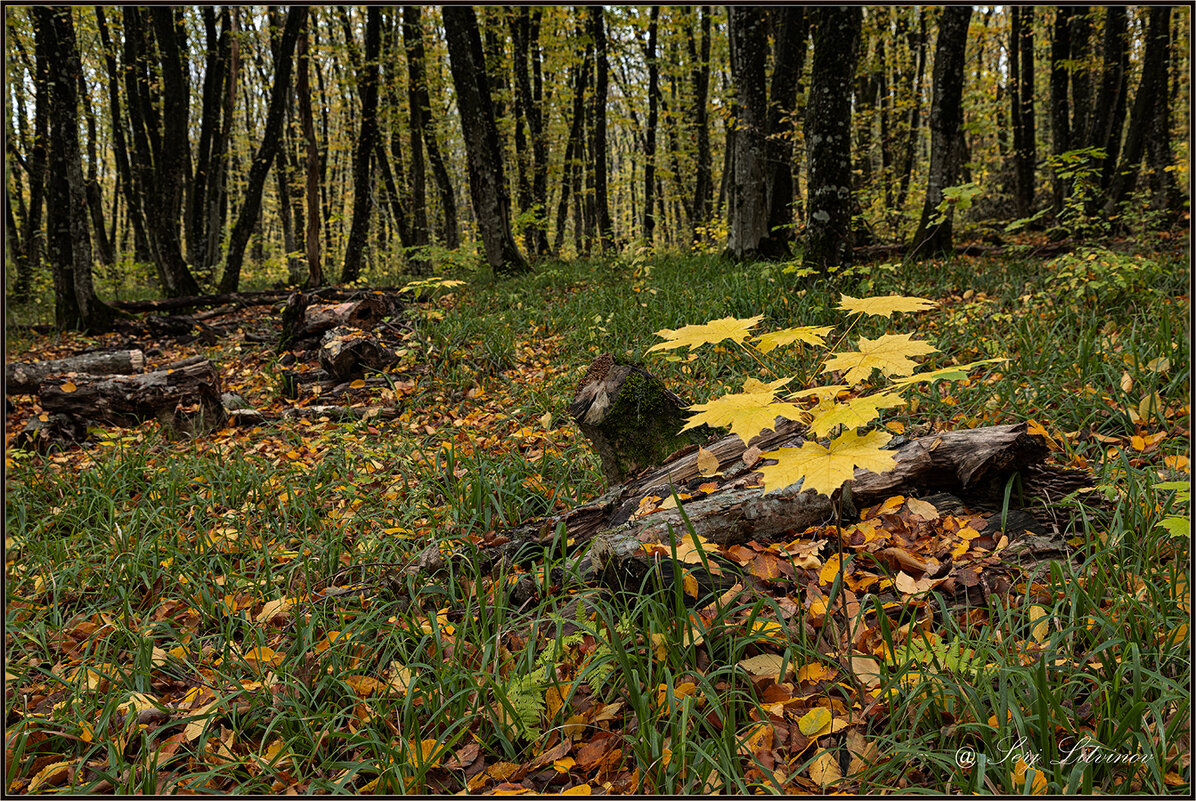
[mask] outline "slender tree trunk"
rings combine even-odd
[[[766,177],[766,109],[765,58],[767,46],[766,22],[762,9],[744,6],[728,6],[731,67],[738,110],[734,160],[735,179],[731,189],[729,245],[730,256],[742,260],[758,258],[768,238],[768,211],[765,193]]]
[[[1149,141],[1157,139],[1165,143],[1159,150],[1170,152],[1166,102],[1159,99],[1166,97],[1169,54],[1170,21],[1171,7],[1155,6],[1149,9],[1149,20],[1140,80],[1132,112],[1121,163],[1112,180],[1104,209],[1105,216],[1110,217],[1116,213],[1118,205],[1126,199],[1136,184],[1144,149],[1150,148]],[[1170,165],[1170,158],[1160,159],[1156,156],[1150,165],[1160,171]]]
[[[1019,7],[1011,7],[1012,20],[1009,46],[1010,58],[1010,96],[1012,108],[1014,151],[1014,198],[1015,214],[1020,218],[1029,217],[1033,210],[1035,179],[1035,164],[1037,159],[1034,109],[1033,8],[1029,6]]]
[[[938,209],[943,199],[943,189],[955,182],[961,160],[959,134],[963,118],[962,99],[967,34],[972,10],[971,6],[950,6],[943,8],[939,24],[932,79],[934,88],[930,115],[931,151],[927,193],[919,225],[913,241],[910,257],[925,258],[952,253],[952,232],[953,210],[941,215]]]
[[[708,100],[710,73],[711,24],[711,6],[704,5],[699,8],[701,41],[699,46],[695,47],[692,27],[688,29],[688,44],[691,63],[691,82],[693,94],[693,103],[691,117],[696,147],[695,179],[692,206],[694,228],[707,225],[711,214],[713,185],[712,180],[712,160],[709,137]]]
[[[107,266],[112,266],[115,262],[111,241],[106,228],[101,187],[98,180],[96,137],[97,128],[83,72],[81,70],[78,74],[78,92],[86,120],[88,143],[87,150],[88,170],[85,179],[85,192],[92,225],[95,252],[99,262]]]
[[[591,118],[593,122],[591,160],[594,189],[594,221],[599,250],[604,253],[614,245],[614,239],[608,199],[607,150],[607,125],[608,59],[603,6],[589,6],[589,31],[595,47],[595,86],[591,101]]]
[[[1119,155],[1122,119],[1118,116],[1118,108],[1124,110],[1124,92],[1128,54],[1126,30],[1126,8],[1122,6],[1109,6],[1106,10],[1103,65],[1099,89],[1092,107],[1088,130],[1087,145],[1105,150],[1105,158],[1100,168],[1102,190],[1107,190],[1113,169]]]
[[[511,233],[510,206],[503,169],[503,162],[477,21],[472,6],[444,6],[443,14],[452,75],[457,95],[466,150],[472,205],[488,264],[498,274],[524,273],[529,269],[518,249]]]
[[[650,8],[648,34],[644,55],[648,70],[648,98],[649,108],[645,136],[644,197],[642,227],[644,241],[650,246],[654,244],[656,219],[654,207],[654,195],[656,179],[656,169],[658,109],[660,97],[659,80],[659,67],[657,59],[657,41],[660,6],[655,5]]]
[[[224,272],[219,287],[221,293],[236,292],[239,285],[240,273],[246,247],[255,227],[260,221],[261,197],[266,177],[279,146],[287,96],[290,90],[290,80],[296,43],[304,25],[308,10],[306,6],[290,6],[288,10],[280,45],[261,143],[250,167],[244,200],[229,238],[229,248]]]
[[[809,198],[803,264],[821,271],[832,266],[849,266],[852,262],[851,220],[852,206],[851,160],[851,91],[861,25],[860,8],[834,8],[823,5],[814,12],[817,23],[812,68],[810,99],[806,121]]]
[[[92,253],[86,213],[87,200],[78,135],[78,108],[77,83],[81,68],[70,7],[35,7],[38,40],[44,40],[51,100],[48,171],[50,176],[48,209],[49,255],[54,278],[56,323],[59,329],[75,328],[96,332],[108,329],[117,315],[113,309],[100,301],[95,293],[92,278]]]
[[[310,15],[305,21],[304,26],[297,43],[297,91],[301,123],[305,142],[306,195],[306,221],[305,242],[308,265],[308,275],[303,288],[310,289],[322,286],[324,282],[320,255],[320,219],[319,196],[320,183],[319,154],[316,141],[310,94],[309,63],[309,33],[311,22]]]
[[[431,117],[430,104],[425,68],[426,61],[422,26],[419,6],[407,5],[404,9],[404,23],[403,32],[408,64],[412,108],[419,108],[423,139],[432,173],[439,193],[442,211],[444,216],[441,235],[446,247],[454,249],[460,246],[455,193],[436,139],[434,122]]]
[[[365,60],[361,67],[359,79],[359,93],[361,100],[360,129],[354,157],[353,179],[354,189],[353,214],[341,278],[342,283],[351,283],[359,277],[364,264],[364,254],[372,210],[371,177],[374,157],[379,138],[377,122],[379,56],[381,35],[381,9],[375,6],[367,7],[367,19],[365,37]]]
[[[546,107],[542,64],[543,56],[541,42],[542,9],[536,6],[530,17],[528,46],[531,59],[532,77],[531,95],[528,113],[532,139],[533,165],[532,198],[537,208],[537,225],[534,233],[531,252],[538,256],[548,256],[551,252],[547,235],[548,215],[548,194],[547,181],[549,152],[545,120]]]
[[[1074,7],[1059,7],[1056,12],[1052,29],[1050,73],[1050,113],[1053,155],[1057,156],[1069,150],[1071,145],[1070,114],[1068,88],[1068,60],[1071,50],[1070,37]],[[1062,211],[1067,189],[1064,180],[1055,175],[1052,181],[1052,200],[1053,214],[1057,217]]]
[[[898,178],[898,189],[895,206],[899,209],[904,208],[916,156],[921,120],[921,104],[922,88],[925,69],[926,42],[926,10],[919,7],[917,11],[918,23],[918,30],[909,34],[911,40],[911,49],[916,52],[916,67],[912,92],[912,103],[909,113],[907,128],[908,134],[903,151]],[[1003,133],[1004,127],[999,125],[999,130]]]
[[[774,50],[774,66],[768,106],[766,153],[768,162],[766,176],[766,200],[768,211],[769,245],[766,254],[772,258],[782,259],[788,257],[790,244],[795,241],[793,204],[795,197],[794,160],[794,129],[797,116],[798,87],[805,62],[808,29],[805,9],[798,6],[786,6],[773,9],[778,16]]]
[[[1071,118],[1069,150],[1082,148],[1088,145],[1089,128],[1091,124],[1092,90],[1090,71],[1087,65],[1091,57],[1092,22],[1089,7],[1073,7],[1070,21],[1069,50],[1072,120]]]
[[[563,240],[571,189],[577,201],[577,176],[579,172],[583,146],[583,126],[585,111],[584,99],[589,80],[590,61],[587,50],[579,44],[578,61],[574,67],[573,96],[571,123],[564,156],[564,169],[561,192],[557,213],[554,250],[560,251]],[[581,253],[579,233],[582,227],[581,216],[576,213],[574,217],[575,240],[578,244],[577,252]]]

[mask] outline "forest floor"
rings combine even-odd
[[[1156,241],[1159,250],[1094,248],[1052,259],[992,257],[867,267],[808,289],[782,265],[732,265],[709,256],[657,256],[540,265],[531,276],[437,290],[404,309],[405,344],[385,386],[361,386],[340,403],[397,409],[396,418],[284,420],[172,441],[156,424],[97,430],[87,445],[39,456],[10,445],[38,404],[20,395],[6,417],[5,752],[7,792],[701,793],[802,792],[1191,792],[1190,519],[1183,482],[1190,482],[1190,273],[1187,241]],[[631,598],[552,578],[553,563],[483,568],[480,555],[518,522],[585,503],[605,490],[599,463],[564,408],[597,353],[643,364],[693,404],[739,389],[759,366],[728,343],[691,352],[646,353],[661,331],[721,318],[764,316],[759,332],[799,325],[840,325],[839,292],[856,297],[909,294],[938,302],[932,311],[869,323],[868,331],[916,332],[939,348],[928,367],[1000,357],[1010,360],[962,380],[928,385],[883,418],[890,432],[921,433],[1029,421],[1048,438],[1053,463],[1092,470],[1096,488],[1067,502],[1079,523],[1067,534],[1069,556],[991,596],[987,606],[946,613],[922,590],[882,609],[857,571],[846,601],[827,615],[826,594],[839,568],[833,524],[796,532],[782,543],[719,550],[773,590],[749,602],[691,610],[684,585]],[[240,311],[231,335],[211,345],[140,341],[151,367],[200,354],[218,363],[224,388],[265,412],[288,407],[271,341],[278,319],[260,307]],[[967,516],[916,526],[927,504],[899,496],[863,513],[859,527],[915,550],[945,547],[967,560]],[[53,359],[89,348],[123,346],[129,337],[19,334],[7,360]],[[437,541],[455,554],[446,576],[377,578]],[[797,347],[773,351],[776,375],[814,375],[818,353]],[[849,660],[830,645],[845,614],[854,637]],[[577,596],[590,596],[589,615],[562,611]]]

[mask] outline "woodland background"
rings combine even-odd
[[[998,243],[1013,230],[1041,231],[1056,239],[1174,225],[1187,202],[1190,47],[1187,7],[867,7],[836,11],[812,7],[622,6],[618,7],[220,7],[13,7],[6,12],[6,288],[10,305],[24,303],[55,282],[58,325],[104,327],[113,315],[97,298],[193,295],[254,284],[386,281],[399,273],[455,272],[486,264],[498,271],[518,271],[537,261],[622,251],[639,242],[660,249],[725,251],[736,258],[788,259],[799,250],[812,270],[851,263],[853,249],[890,242],[923,255],[950,252],[953,226],[969,239]]]

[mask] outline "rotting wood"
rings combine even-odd
[[[109,425],[131,426],[148,419],[157,419],[173,433],[192,433],[214,429],[223,424],[226,416],[221,400],[219,371],[211,361],[202,357],[192,357],[140,375],[105,378],[80,374],[68,380],[51,378],[41,381],[38,394],[42,408],[48,412]]]
[[[5,366],[5,394],[34,394],[43,379],[73,372],[91,375],[125,375],[141,373],[145,366],[145,357],[140,349],[101,351],[79,354],[61,359],[35,362],[15,362]]]

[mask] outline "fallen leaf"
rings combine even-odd
[[[825,790],[842,779],[842,774],[837,759],[829,750],[823,750],[818,754],[810,765],[809,772],[810,778]]]

